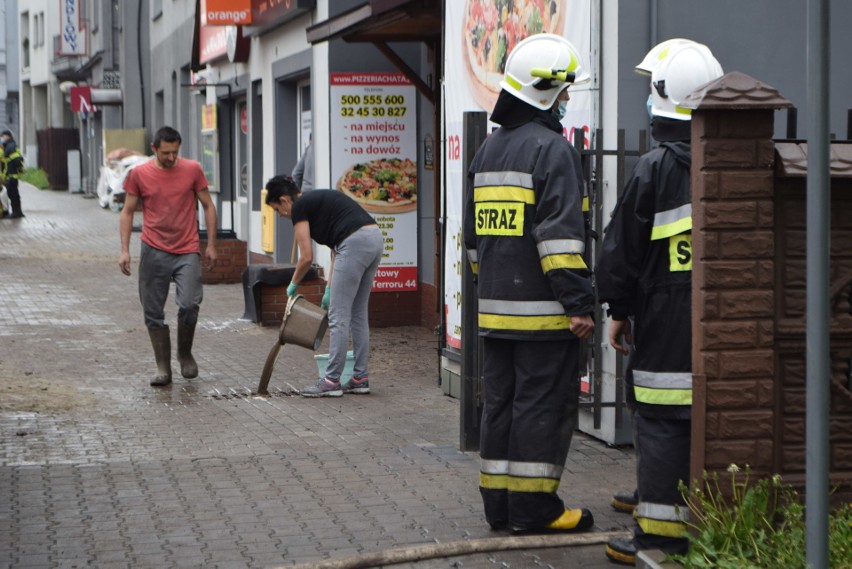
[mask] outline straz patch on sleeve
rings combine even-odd
[[[515,202],[485,202],[475,204],[476,230],[476,235],[515,236],[523,236],[524,224],[524,204]]]
[[[669,239],[670,272],[692,271],[692,247],[691,234],[687,234],[672,235]]]

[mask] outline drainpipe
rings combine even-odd
[[[649,31],[650,35],[650,46],[653,47],[659,43],[658,20],[658,0],[651,0],[649,17],[650,21]]]
[[[806,555],[807,567],[817,569],[828,568],[828,469],[829,445],[830,333],[829,284],[830,228],[829,205],[830,199],[829,138],[829,0],[807,0],[807,92],[808,110],[807,227],[806,407]]]
[[[139,69],[139,73],[141,100],[141,106],[142,127],[147,128],[146,114],[145,85],[145,77],[143,65],[142,49],[143,47],[142,30],[143,14],[142,9],[145,2],[139,0],[137,11],[137,60]]]

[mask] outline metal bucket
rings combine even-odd
[[[328,326],[328,319],[327,312],[321,308],[311,303],[301,295],[295,295],[289,299],[279,334],[280,344],[293,344],[316,351],[320,346]]]

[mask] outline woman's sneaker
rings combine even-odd
[[[339,397],[343,395],[340,383],[336,381],[332,381],[326,378],[320,378],[315,386],[306,388],[300,391],[300,395],[307,397]]]
[[[369,381],[367,377],[358,378],[352,377],[348,383],[344,386],[344,390],[346,393],[357,394],[369,394],[370,392]]]

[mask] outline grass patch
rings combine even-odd
[[[38,168],[27,168],[20,174],[20,179],[42,190],[50,188],[50,184],[47,173],[44,169]]]

